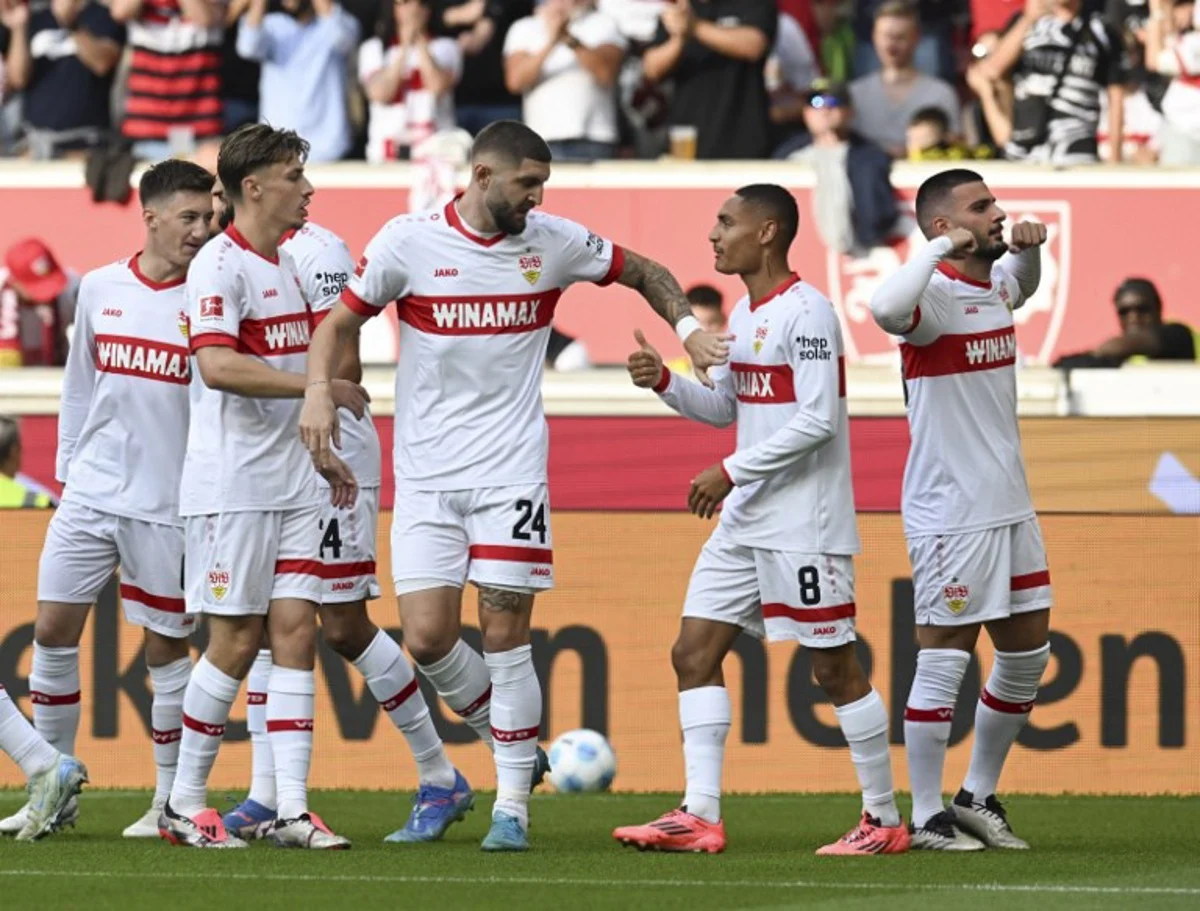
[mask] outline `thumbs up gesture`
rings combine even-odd
[[[640,348],[628,357],[627,368],[634,384],[639,387],[652,389],[659,385],[664,371],[664,367],[662,358],[655,348],[650,345],[641,330],[634,330],[634,337]]]

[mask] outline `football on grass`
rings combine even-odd
[[[610,787],[616,773],[616,758],[612,747],[603,735],[593,730],[581,729],[565,733],[557,738],[550,747],[549,754],[550,771],[547,776],[557,791],[569,793],[603,791]]]

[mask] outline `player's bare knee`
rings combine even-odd
[[[148,667],[162,667],[173,663],[189,655],[189,640],[185,638],[172,638],[146,628],[144,638],[145,662]]]
[[[34,639],[37,644],[44,647],[74,647],[79,646],[90,606],[41,601],[38,606],[34,629]]]
[[[870,685],[863,669],[856,656],[853,643],[833,649],[814,649],[810,651],[813,674],[817,683],[835,705],[845,705],[869,693]]]
[[[334,651],[347,660],[353,661],[363,653],[377,634],[378,629],[371,621],[362,602],[352,604],[330,605],[322,606],[319,610],[321,632],[325,641]]]
[[[209,617],[210,639],[204,656],[218,669],[236,679],[244,679],[257,654],[262,635],[262,617]]]
[[[715,654],[713,650],[691,639],[682,636],[677,639],[672,648],[671,655],[672,664],[676,674],[680,691],[710,685],[718,685],[721,681],[721,661],[723,656]]]
[[[529,643],[533,597],[530,593],[485,586],[479,586],[479,615],[484,651],[490,653],[507,651]]]

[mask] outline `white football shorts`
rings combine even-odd
[[[818,555],[747,547],[735,543],[718,526],[702,549],[692,574],[684,604],[683,617],[718,621],[742,627],[747,633],[773,641],[797,641],[809,648],[831,648],[855,641],[854,558],[844,555]]]
[[[553,556],[548,487],[545,483],[454,491],[396,491],[391,536],[393,577],[398,595],[438,585],[461,587],[466,583],[529,593],[553,588]]]
[[[1045,546],[1037,519],[1033,518],[1020,523],[959,535],[916,537],[907,542],[913,573],[915,620],[920,626],[957,626],[989,622],[1018,614],[1051,608],[1053,601]]]
[[[120,595],[126,621],[171,638],[186,638],[195,627],[195,618],[186,614],[183,589],[184,528],[112,515],[68,499],[61,504],[51,519],[39,563],[38,600],[72,604],[93,604],[119,564],[121,572]]]
[[[376,575],[377,524],[381,489],[374,487],[359,490],[354,507],[347,509],[337,509],[330,504],[327,498],[323,501],[319,526],[320,536],[320,558],[323,565],[323,588],[322,603],[327,604],[344,604],[379,598],[381,591]]]
[[[186,518],[186,540],[185,575],[188,612],[232,616],[266,615],[271,600],[291,598],[320,603],[322,598],[322,565],[319,558],[322,506],[316,502],[296,509],[266,512],[231,512]]]

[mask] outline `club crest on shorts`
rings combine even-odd
[[[215,600],[219,601],[223,600],[229,589],[231,580],[231,574],[218,563],[208,573],[208,582],[210,590]]]
[[[185,340],[189,340],[189,319],[186,310],[180,309],[177,316],[177,326],[182,336]]]
[[[519,258],[519,267],[522,275],[528,281],[530,285],[536,285],[542,273],[542,258],[538,255],[524,255]]]
[[[961,614],[966,608],[969,602],[970,593],[968,585],[955,582],[945,585],[943,589],[943,596],[948,609],[955,615]]]
[[[760,353],[764,345],[769,332],[769,324],[765,323],[755,328],[755,339],[752,345],[753,350],[756,355]]]

